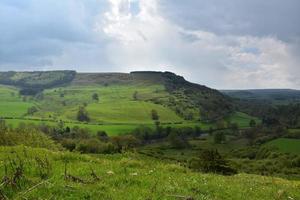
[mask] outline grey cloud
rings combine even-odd
[[[42,1],[38,0],[2,0],[0,4],[0,70],[21,69],[34,66],[37,68],[53,64],[53,58],[62,55],[67,45],[72,44],[75,48],[77,43],[82,43],[91,44],[100,39],[93,31],[95,18],[108,6],[105,0],[90,0],[86,1],[72,0],[59,1],[45,0]]]
[[[300,37],[300,28],[299,24],[300,14],[300,1],[296,0],[268,0],[264,1],[260,0],[253,0],[249,1],[245,0],[228,0],[224,1],[214,0],[183,0],[161,0],[161,7],[162,13],[174,22],[179,24],[184,27],[191,29],[200,29],[220,34],[244,35],[261,36],[269,35],[278,37],[280,39],[286,41],[291,40],[295,37]]]

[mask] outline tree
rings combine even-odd
[[[249,123],[250,127],[255,127],[256,125],[256,121],[253,119],[251,119]]]
[[[92,96],[92,99],[98,102],[99,100],[99,95],[96,93],[95,92]]]
[[[133,98],[135,102],[136,101],[138,100],[138,92],[136,90],[133,94]]]
[[[3,133],[7,131],[7,126],[5,120],[1,119],[0,120],[0,133]]]
[[[128,149],[138,147],[136,146],[140,145],[140,142],[135,136],[131,135],[126,135],[122,136],[116,136],[111,138],[112,142],[116,147],[119,152],[121,152],[121,150],[126,150]]]
[[[217,129],[222,129],[226,128],[225,121],[223,120],[218,120],[217,123]]]
[[[212,135],[214,131],[212,127],[209,127],[209,131],[208,132],[210,136]]]
[[[202,132],[202,131],[201,127],[197,126],[195,126],[194,135],[197,137],[201,136]]]
[[[77,114],[77,120],[83,122],[89,122],[90,120],[88,113],[85,109],[84,107],[80,106]]]
[[[38,110],[35,106],[31,106],[33,107],[28,108],[27,113],[28,115],[32,115],[38,111]]]
[[[219,131],[221,132],[216,132],[214,135],[214,143],[216,144],[220,144],[226,141],[226,137],[223,131]]]
[[[221,156],[217,150],[205,150],[200,154],[199,159],[194,159],[189,162],[190,167],[196,169],[200,170],[203,172],[207,173],[211,172],[226,175],[232,175],[237,173],[238,172],[234,169],[230,167],[227,160],[226,160]]]
[[[170,142],[171,147],[179,149],[184,148],[189,146],[189,144],[186,138],[186,137],[175,131],[173,131],[169,134],[168,138],[169,144]]]
[[[153,109],[151,112],[151,113],[152,120],[156,120],[155,121],[159,120],[159,116],[156,110]]]
[[[238,134],[239,130],[239,125],[236,123],[230,123],[230,125],[229,125],[231,130],[234,134]]]
[[[97,131],[97,137],[100,141],[107,142],[109,138],[106,132],[104,131]]]
[[[249,144],[252,145],[253,145],[255,140],[257,136],[257,130],[254,128],[250,128],[252,129],[248,129],[244,131],[245,138],[247,139]]]

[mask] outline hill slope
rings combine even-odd
[[[71,71],[52,71],[47,72],[0,72],[0,83],[5,84],[0,87],[1,92],[0,107],[0,117],[7,118],[15,118],[10,120],[15,124],[16,120],[33,119],[56,122],[55,121],[62,120],[67,123],[78,123],[77,114],[80,106],[85,108],[89,115],[90,120],[88,124],[111,124],[126,125],[123,130],[128,130],[128,126],[140,124],[153,124],[151,113],[154,109],[158,114],[160,123],[168,124],[197,123],[201,125],[199,121],[210,121],[222,118],[233,112],[233,110],[230,100],[225,96],[216,90],[186,81],[184,78],[169,72],[143,72],[121,73],[78,73]],[[98,95],[97,99],[93,99],[93,95]],[[33,112],[27,112],[34,106]]]
[[[21,147],[0,147],[0,160],[2,164],[0,167],[0,178],[5,177],[6,182],[2,183],[0,189],[3,196],[13,199],[110,199],[116,200],[121,199],[184,199],[211,200],[215,199],[230,200],[236,200],[245,199],[249,200],[290,199],[300,199],[300,186],[299,182],[253,175],[248,175],[242,174],[234,176],[223,176],[208,174],[195,173],[176,164],[169,163],[148,158],[132,153],[106,156],[102,155],[92,156],[63,152],[54,152],[42,149],[36,149]],[[10,179],[18,167],[21,169],[15,186],[9,182]]]

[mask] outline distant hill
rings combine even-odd
[[[251,90],[221,90],[222,93],[234,98],[237,98],[247,100],[253,100],[264,101],[269,103],[280,104],[284,104],[291,103],[300,102],[300,90],[284,89],[253,89]]]
[[[229,114],[233,111],[233,107],[230,101],[230,99],[218,91],[205,86],[188,82],[182,77],[170,72],[139,71],[128,73],[78,73],[71,84],[76,85],[82,85],[99,84],[108,85],[129,84],[148,85],[159,84],[163,85],[168,93],[172,95],[168,98],[162,97],[157,97],[149,99],[154,103],[163,105],[171,108],[179,115],[188,120],[194,119],[196,116],[201,115],[202,120],[215,120]]]
[[[12,71],[8,72],[0,72],[0,84],[16,86],[22,89],[20,93],[26,95],[34,95],[38,93],[44,89],[53,87],[67,83],[68,83],[73,80],[77,72],[73,71],[45,71],[23,72],[17,72]]]
[[[125,98],[130,101],[135,92],[139,93],[136,98],[141,102],[147,102],[156,105],[160,105],[171,110],[182,119],[187,120],[201,120],[210,121],[219,119],[225,117],[233,112],[233,107],[230,98],[216,90],[200,85],[188,82],[182,77],[170,72],[165,72],[139,71],[128,73],[77,73],[74,71],[46,71],[38,72],[0,72],[0,84],[19,87],[21,95],[41,96],[46,97],[49,92],[45,93],[42,90],[59,87],[65,93],[61,96],[68,95],[68,90],[75,87],[81,87],[83,95],[92,89],[96,92],[101,88],[100,94],[104,90],[112,88],[111,95],[117,90],[113,88],[119,87],[118,91],[127,93]],[[73,95],[73,100],[67,99],[62,102],[57,102],[52,108],[58,107],[57,104],[63,104],[77,106],[82,103],[89,103],[89,99],[83,100],[89,96],[86,95],[79,100]],[[38,99],[38,104],[42,103],[46,100],[49,100],[48,105],[54,103],[53,97]],[[146,94],[142,91],[155,87],[156,88]],[[89,90],[85,90],[84,87],[89,88]],[[74,116],[74,111],[72,114],[67,114]],[[112,98],[108,96],[104,98]],[[41,109],[44,106],[40,105]],[[68,110],[74,110],[74,108]]]

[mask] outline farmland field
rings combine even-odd
[[[18,95],[18,89],[13,87],[5,86],[0,86],[0,117],[13,118],[15,119],[7,119],[7,122],[15,127],[20,123],[35,123],[33,124],[45,123],[51,125],[56,125],[59,120],[65,121],[65,126],[73,127],[76,126],[89,129],[93,134],[100,130],[105,131],[110,135],[116,135],[129,133],[140,125],[144,125],[154,127],[154,123],[151,116],[151,111],[156,109],[160,121],[163,126],[178,127],[193,127],[198,126],[205,130],[214,125],[210,124],[201,123],[194,120],[185,120],[168,107],[152,102],[153,98],[169,98],[170,95],[167,93],[162,85],[146,85],[141,83],[133,85],[128,84],[107,86],[99,85],[90,85],[84,86],[72,85],[65,87],[61,87],[45,90],[42,94],[35,97],[27,97],[25,99]],[[231,116],[230,120],[237,123],[242,127],[247,127],[252,117],[242,113],[237,113]],[[91,121],[87,123],[78,122],[76,118],[78,107],[84,105],[90,117]],[[27,109],[35,105],[39,110],[32,115],[27,115]],[[92,97],[93,94],[98,94],[99,100],[95,101]]]
[[[285,153],[289,153],[300,154],[300,139],[293,139],[281,138],[272,141],[266,144],[268,145],[268,146],[277,148],[280,151]]]
[[[238,112],[235,113],[231,116],[229,118],[232,123],[236,123],[239,124],[240,127],[249,127],[249,123],[252,119],[256,121],[257,124],[261,122],[260,121],[258,118],[252,117],[244,113]]]

